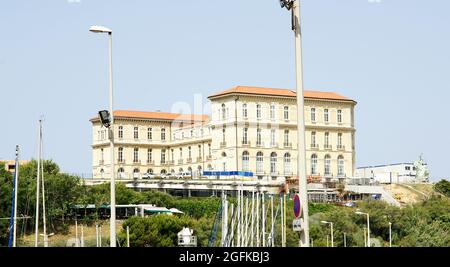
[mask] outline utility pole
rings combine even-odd
[[[389,247],[392,247],[392,224],[393,223],[389,222]]]
[[[38,247],[39,229],[39,208],[40,188],[40,177],[41,165],[40,167],[41,162],[40,157],[41,159],[41,143],[40,141],[42,133],[41,131],[41,127],[39,126],[38,133],[38,152],[37,169],[36,190],[36,205],[35,226],[35,247]],[[41,120],[39,120],[39,124],[40,126],[41,124]]]

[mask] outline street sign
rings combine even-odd
[[[299,232],[303,230],[303,219],[299,218],[301,219],[294,219],[293,222],[293,231],[295,232]]]
[[[298,218],[299,217],[301,213],[301,209],[300,200],[299,194],[296,194],[294,198],[294,214],[295,218]]]

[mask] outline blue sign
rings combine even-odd
[[[204,171],[203,174],[203,176],[238,176],[249,177],[253,177],[253,172],[234,171]]]
[[[297,219],[300,215],[301,209],[300,201],[300,198],[298,194],[296,194],[294,198],[294,214]]]

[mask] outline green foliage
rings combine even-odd
[[[183,229],[183,227],[188,227],[192,228],[193,224],[193,220],[189,217],[185,216],[177,217],[179,216],[161,215],[156,215],[144,218],[138,217],[132,217],[125,221],[123,225],[123,231],[120,232],[118,236],[121,243],[126,244],[126,227],[129,226],[130,230],[130,246],[135,247],[174,247],[178,245],[177,233]]]
[[[445,196],[450,197],[450,182],[446,180],[442,179],[444,180],[442,180],[434,185],[434,190],[445,195]]]

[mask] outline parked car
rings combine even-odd
[[[182,173],[178,173],[177,176],[178,179],[190,179],[192,178],[192,174],[189,172],[180,172]]]
[[[142,179],[154,179],[155,177],[156,176],[152,173],[145,173],[144,175],[143,173]]]

